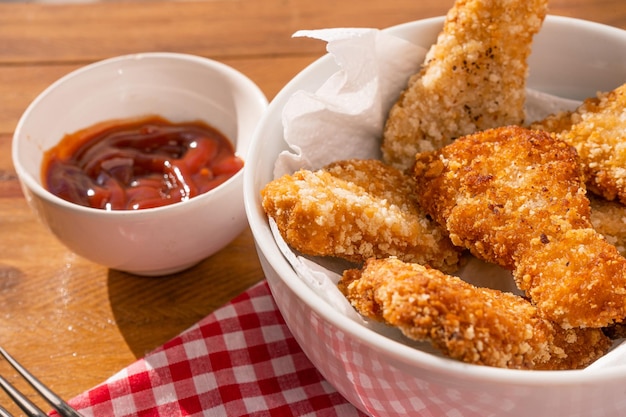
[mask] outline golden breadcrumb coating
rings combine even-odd
[[[591,215],[590,219],[593,226],[596,231],[605,237],[608,242],[615,246],[622,256],[626,256],[626,205],[616,201],[609,201],[589,193],[587,194],[591,204]]]
[[[514,1],[510,0],[457,0],[446,16],[443,31],[429,51],[422,69],[409,80],[408,86],[390,111],[385,127],[382,148],[383,160],[401,169],[408,168],[412,165],[415,153],[440,148],[457,137],[489,128],[512,124],[521,124],[524,120],[525,87],[528,68],[527,63],[533,36],[541,28],[547,9],[547,0]]]
[[[307,255],[337,257],[360,263],[371,257],[395,256],[408,261],[428,264],[444,270],[455,270],[460,258],[460,250],[452,245],[443,229],[425,215],[413,195],[415,186],[413,178],[377,160],[350,160],[333,163],[319,171],[300,170],[292,175],[284,176],[269,183],[262,191],[262,205],[268,216],[274,219],[282,236],[289,245]]]
[[[587,195],[591,204],[591,221],[595,229],[606,238],[608,242],[614,245],[618,250],[622,256],[626,255],[626,205],[618,201],[610,201],[603,197],[588,192]],[[575,112],[561,112],[551,115],[539,121],[532,123],[529,127],[536,130],[539,129],[554,133],[559,135],[563,135],[573,127],[576,123],[581,121],[584,114],[595,113],[599,113],[602,94],[597,97],[588,98],[577,108]],[[626,130],[626,119],[624,119],[625,132]],[[593,184],[589,185],[593,188]]]
[[[417,188],[416,192],[424,209],[439,223],[448,229],[453,242],[460,246],[469,246],[474,255],[510,270],[515,269],[515,254],[531,245],[527,236],[537,233],[539,222],[549,223],[551,214],[567,215],[571,221],[583,226],[587,226],[590,210],[581,183],[581,175],[575,151],[569,146],[550,137],[547,133],[535,132],[515,127],[502,127],[468,135],[437,151],[422,153],[416,156],[415,174]]]
[[[571,129],[573,123],[572,116],[573,112],[569,111],[562,111],[548,116],[542,120],[531,123],[528,127],[532,130],[542,130],[553,133],[560,132]]]
[[[512,270],[517,285],[548,318],[566,327],[603,327],[623,320],[626,315],[626,259],[593,228],[590,219],[590,206],[582,179],[582,172],[576,152],[571,146],[542,131],[533,131],[518,127],[503,127],[473,134],[459,139],[438,151],[418,155],[415,167],[417,194],[424,209],[447,229],[454,243],[468,248],[475,256]]]
[[[535,123],[531,126],[556,133],[557,137],[575,147],[584,166],[587,188],[591,191],[609,200],[619,200],[626,205],[626,83],[612,91],[607,93],[601,93],[596,97],[587,99],[576,111],[548,117],[546,120]],[[556,122],[561,119],[561,123]]]
[[[362,270],[354,269],[345,272],[338,286],[358,312],[367,317],[397,327],[409,338],[421,341],[429,341],[447,356],[468,363],[518,369],[540,369],[551,370],[583,368],[607,352],[612,344],[600,329],[563,329],[544,318],[536,307],[521,297],[491,289],[476,287],[457,278],[421,265],[406,263],[393,258],[380,260],[368,260]]]

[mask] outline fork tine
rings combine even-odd
[[[13,400],[26,414],[29,417],[46,417],[46,414],[39,408],[15,388],[4,378],[0,375],[0,386]]]
[[[6,409],[1,406],[0,407],[0,417],[13,417]]]
[[[53,392],[15,360],[4,348],[0,347],[0,353],[33,388],[63,417],[83,417],[61,398]],[[41,414],[34,414],[31,416],[38,416]],[[14,389],[15,392],[19,395],[18,391]],[[3,388],[6,390],[3,383]],[[18,400],[12,397],[17,402]],[[46,414],[42,414],[41,415],[46,416]]]

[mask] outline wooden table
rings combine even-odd
[[[271,100],[289,79],[325,52],[324,45],[318,41],[290,38],[296,30],[344,26],[385,27],[413,20],[445,14],[453,0],[207,0],[203,1],[105,2],[76,4],[0,3],[0,344],[62,396],[70,398],[97,384],[176,335],[264,277],[255,254],[251,233],[246,231],[224,250],[189,271],[161,278],[143,278],[108,269],[79,258],[61,245],[36,219],[23,198],[10,158],[12,133],[21,114],[32,99],[49,84],[66,73],[88,63],[113,56],[143,51],[170,51],[196,54],[223,61],[251,77]],[[622,0],[551,0],[551,13],[588,19],[626,29],[626,3]],[[7,364],[0,361],[0,373],[24,390],[25,385]],[[2,394],[0,402],[19,414]]]

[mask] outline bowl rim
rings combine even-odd
[[[229,65],[213,59],[197,55],[178,52],[140,52],[106,58],[80,67],[60,77],[39,93],[23,112],[17,124],[12,137],[11,154],[13,165],[19,180],[22,184],[41,199],[57,206],[87,214],[123,217],[129,217],[155,215],[161,211],[170,210],[177,207],[200,204],[205,200],[219,197],[231,184],[243,181],[243,173],[247,162],[244,158],[244,167],[224,182],[212,189],[187,200],[166,205],[138,210],[107,210],[85,206],[70,202],[59,197],[50,192],[29,173],[21,164],[18,142],[20,134],[30,114],[36,106],[55,90],[75,77],[98,68],[119,63],[150,59],[170,60],[193,63],[209,67],[236,81],[238,85],[243,86],[255,103],[262,110],[261,117],[267,110],[269,103],[267,98],[258,85],[247,76]],[[236,145],[234,147],[237,155]]]
[[[325,320],[377,352],[384,352],[398,362],[413,368],[436,372],[441,375],[461,376],[467,381],[515,384],[529,386],[543,386],[553,384],[565,387],[592,385],[599,382],[606,383],[623,379],[626,373],[621,365],[591,371],[577,370],[523,370],[500,368],[469,364],[443,357],[439,357],[390,339],[356,322],[332,308],[328,308],[328,303],[299,278],[274,241],[266,216],[260,205],[260,197],[254,188],[255,176],[253,171],[249,165],[244,172],[244,204],[257,249],[275,271],[284,285],[314,312]],[[301,80],[334,58],[327,52],[301,71],[285,85],[270,103],[265,113],[259,122],[250,147],[249,158],[253,167],[262,144],[259,138],[264,127],[279,111]],[[571,17],[548,15],[544,23],[550,25],[571,25],[582,26],[587,30],[606,33],[612,36],[623,37],[626,44],[626,30],[599,23]],[[394,34],[413,26],[442,24],[446,16],[437,16],[403,23],[382,29],[383,32]]]

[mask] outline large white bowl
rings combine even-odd
[[[433,355],[391,340],[338,313],[299,278],[281,253],[273,237],[260,202],[260,190],[272,177],[273,164],[280,152],[286,149],[281,122],[281,112],[290,96],[297,90],[315,91],[337,68],[331,56],[325,56],[308,67],[290,82],[275,98],[261,121],[250,150],[244,180],[246,210],[262,265],[276,302],[294,336],[311,361],[335,388],[360,410],[375,416],[488,416],[577,417],[623,416],[626,412],[626,365],[592,371],[527,371],[500,369],[466,364]],[[530,64],[529,87],[571,98],[580,99],[594,95],[599,90],[611,89],[626,82],[626,31],[576,19],[548,16],[541,31],[535,38]],[[408,23],[390,28],[388,32],[427,47],[434,42],[443,22],[442,17]]]
[[[247,224],[243,201],[243,170],[217,188],[183,202],[151,209],[106,211],[73,204],[53,195],[41,185],[41,164],[44,151],[55,145],[65,135],[107,120],[134,118],[156,114],[174,122],[200,120],[214,126],[232,140],[236,152],[246,163],[250,141],[257,123],[267,107],[267,98],[250,79],[227,65],[203,57],[174,53],[143,53],[112,58],[83,67],[59,79],[38,96],[25,111],[15,130],[12,147],[13,162],[27,200],[38,215],[62,243],[81,256],[108,267],[143,275],[162,275],[188,268],[221,249],[243,231]]]

